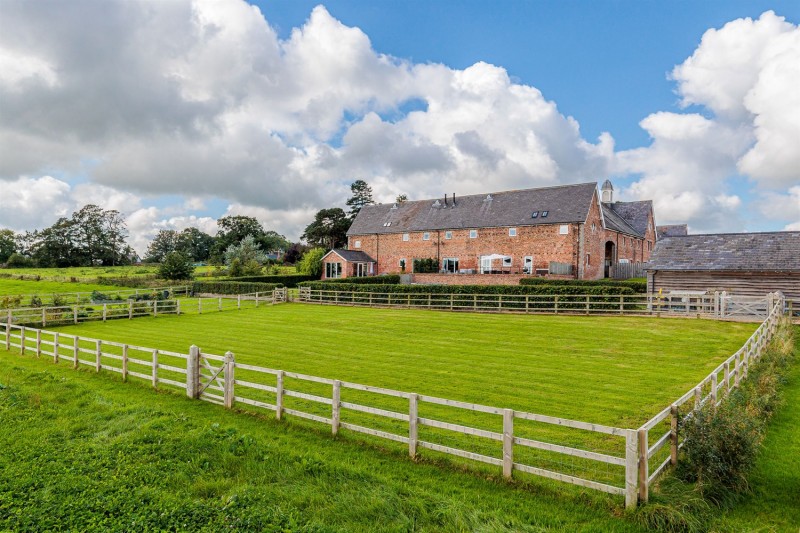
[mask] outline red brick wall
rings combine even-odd
[[[604,269],[603,265],[605,249],[605,243],[606,231],[603,227],[601,212],[597,194],[595,193],[584,228],[584,235],[582,251],[583,255],[581,259],[583,271],[582,279],[598,279],[604,277]]]
[[[403,241],[403,234],[370,235],[350,236],[348,240],[349,249],[363,251],[378,261],[377,273],[400,273],[400,259],[406,259],[406,272],[411,273],[414,259],[437,258],[441,269],[443,258],[459,258],[459,269],[472,269],[479,272],[479,256],[496,254],[512,256],[511,272],[521,274],[524,256],[533,256],[534,269],[548,269],[550,260],[575,265],[577,258],[577,246],[578,224],[569,224],[567,235],[559,234],[560,223],[536,226],[517,226],[517,236],[511,238],[508,227],[477,229],[478,238],[469,238],[469,229],[453,229],[451,239],[446,239],[446,231],[430,231],[429,240],[423,240],[423,232],[409,232],[409,241]],[[361,247],[355,247],[356,241],[360,241]],[[494,265],[499,267],[501,262],[495,261]]]

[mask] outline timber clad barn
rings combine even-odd
[[[494,279],[483,274],[503,274],[521,277],[534,275],[567,278],[594,279],[606,277],[610,266],[619,262],[646,262],[655,243],[655,224],[651,202],[613,202],[613,188],[607,180],[603,186],[603,199],[601,203],[596,182],[582,184],[501,192],[460,197],[453,197],[389,204],[363,206],[348,232],[348,248],[352,251],[361,251],[376,262],[376,274],[412,273],[415,259],[433,259],[438,267],[438,273],[419,275],[426,282],[492,284]],[[325,260],[339,260],[335,253]],[[331,272],[340,270],[331,266]]]
[[[760,296],[777,291],[783,292],[788,298],[800,298],[800,232],[789,232],[692,235],[665,238],[659,241],[647,268],[648,288],[649,292],[668,291],[725,291],[734,295]]]

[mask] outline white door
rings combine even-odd
[[[523,260],[523,274],[532,274],[533,272],[533,257],[531,256],[525,256]]]

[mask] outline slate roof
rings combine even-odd
[[[657,234],[657,238],[660,239],[667,237],[680,236],[684,236],[688,235],[688,224],[680,224],[678,225],[667,225],[657,226],[656,230]]]
[[[362,208],[348,231],[347,235],[384,234],[420,231],[468,228],[506,227],[585,222],[597,185],[596,181],[582,184],[520,190],[456,197],[455,207],[450,196],[445,206],[444,198],[415,201],[407,201],[400,204],[367,205]],[[534,210],[539,212],[538,218],[530,218]],[[541,216],[543,211],[549,211],[546,217]]]
[[[648,216],[653,210],[652,201],[647,200],[643,201],[603,203],[603,207],[607,207],[622,219],[634,230],[636,235],[643,237],[646,235],[648,223]]]
[[[712,270],[750,272],[783,271],[800,271],[800,231],[780,232],[721,234],[691,235],[665,238],[658,241],[651,255],[647,270],[669,271],[702,271]]]
[[[336,253],[346,261],[349,262],[377,262],[363,251],[359,251],[340,249],[333,249],[322,257],[324,258],[331,253]]]
[[[644,237],[644,235],[638,232],[611,207],[620,203],[618,202],[614,204],[606,203],[601,204],[606,227],[618,232],[639,237]]]

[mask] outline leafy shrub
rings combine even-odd
[[[20,254],[15,252],[7,259],[6,266],[9,268],[24,268],[33,266],[33,261],[30,259]]]
[[[437,259],[433,258],[427,258],[423,259],[413,259],[413,272],[418,273],[437,273],[439,269],[439,263]]]
[[[639,293],[643,293],[647,292],[647,282],[640,280],[615,280],[611,279],[589,280],[572,280],[541,278],[524,278],[519,281],[520,285],[532,286],[533,285],[544,285],[559,286],[563,285],[576,286],[609,286],[628,287]]]
[[[188,256],[178,252],[170,252],[165,257],[158,270],[158,277],[168,280],[187,280],[192,279],[194,272],[194,267],[192,261]]]
[[[676,473],[680,479],[696,484],[705,498],[718,505],[748,491],[747,475],[753,465],[762,441],[768,420],[780,402],[779,389],[785,370],[793,357],[792,327],[787,322],[780,326],[778,332],[760,360],[750,368],[748,378],[739,385],[719,407],[715,408],[709,404],[694,415],[682,420],[680,429],[685,437],[685,442]]]
[[[32,295],[30,301],[29,306],[32,307],[42,307],[43,303],[41,299],[38,295]]]
[[[326,252],[323,248],[313,248],[305,253],[302,258],[297,264],[297,269],[298,273],[313,277],[315,279],[319,279],[322,274],[322,259]]]

